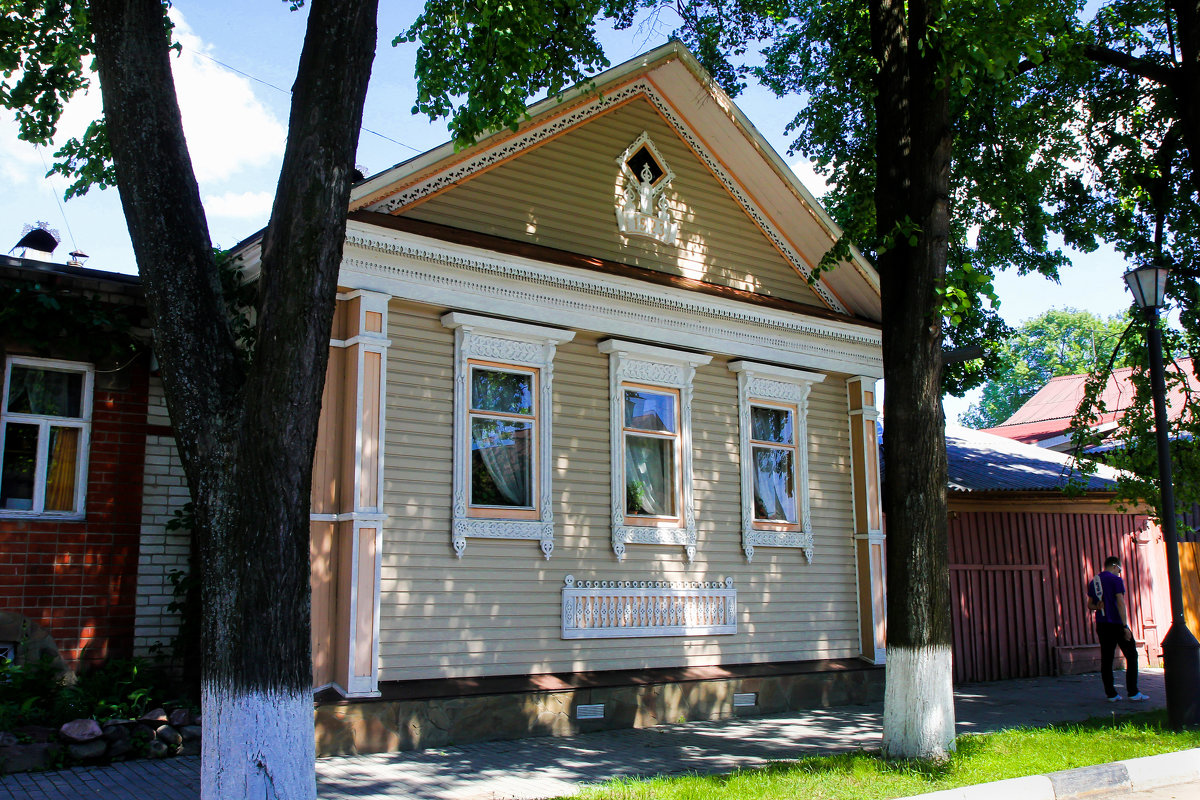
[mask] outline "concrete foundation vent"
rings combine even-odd
[[[576,707],[576,718],[579,720],[604,719],[604,704],[581,704]]]

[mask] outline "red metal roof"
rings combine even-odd
[[[1084,374],[1055,377],[1048,382],[1003,424],[986,430],[990,433],[1023,442],[1034,443],[1064,435],[1069,428],[1071,419],[1083,398],[1085,382],[1089,376]],[[1132,368],[1115,369],[1101,395],[1107,411],[1100,418],[1098,425],[1114,422],[1134,402],[1134,390],[1130,380]],[[1193,391],[1200,391],[1200,381],[1196,377],[1191,358],[1182,358],[1167,366],[1168,372],[1183,370]],[[1184,403],[1183,391],[1173,386],[1168,393],[1168,413],[1173,419],[1181,410]]]

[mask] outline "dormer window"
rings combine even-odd
[[[624,235],[654,239],[665,244],[673,244],[678,234],[679,226],[672,216],[665,193],[675,175],[644,131],[622,154],[618,160],[624,180],[624,187],[617,201],[616,214],[619,228]]]

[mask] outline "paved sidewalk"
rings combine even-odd
[[[881,720],[881,704],[804,711],[778,716],[670,725],[647,729],[604,732],[568,738],[545,738],[483,743],[416,752],[318,759],[318,795],[325,800],[495,800],[543,798],[574,794],[579,785],[619,777],[691,771],[719,772],[818,753],[878,747]],[[956,694],[958,732],[982,732],[1020,725],[1039,725],[1162,707],[1164,692],[1162,671],[1143,670],[1142,689],[1153,698],[1147,703],[1106,703],[1097,675],[1020,680],[960,686]],[[60,772],[0,777],[0,800],[156,800],[163,797],[181,800],[198,799],[198,758],[188,757],[170,760],[129,762],[108,767],[77,768]]]

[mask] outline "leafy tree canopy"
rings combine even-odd
[[[1023,323],[1008,339],[1000,344],[996,358],[999,364],[998,375],[983,385],[982,399],[961,416],[960,422],[968,427],[987,428],[1001,424],[1053,377],[1101,371],[1107,367],[1129,322],[1125,314],[1104,318],[1090,312],[1071,309],[1053,309]],[[1112,363],[1117,367],[1125,366],[1126,356],[1123,350]]]

